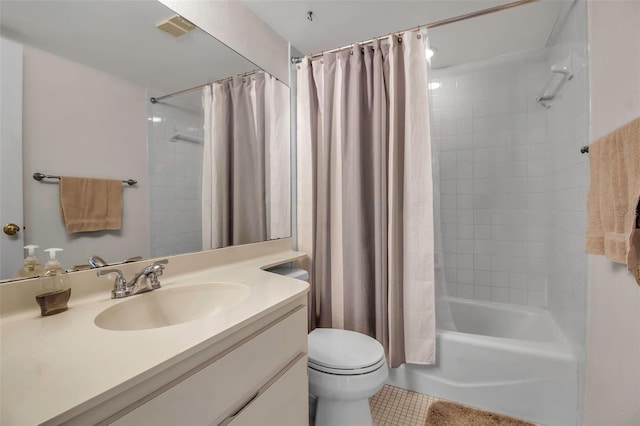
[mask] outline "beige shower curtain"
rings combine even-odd
[[[257,72],[251,76],[236,77],[203,88],[204,124],[204,141],[202,195],[202,234],[203,250],[287,237],[291,235],[290,214],[290,168],[289,105],[288,88],[264,72]]]
[[[298,248],[310,254],[307,268],[311,271],[312,291],[310,307],[312,327],[330,327],[354,330],[373,336],[383,344],[390,364],[393,368],[404,362],[426,364],[435,363],[433,195],[427,105],[427,64],[420,33],[408,32],[400,37],[390,36],[387,41],[362,48],[356,44],[351,50],[326,54],[320,59],[310,61],[307,57],[298,67],[297,143],[298,147]]]

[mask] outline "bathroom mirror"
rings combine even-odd
[[[57,256],[66,270],[87,263],[89,256],[96,255],[112,264],[138,255],[144,258],[172,255],[291,236],[289,105],[289,87],[196,26],[189,29],[189,22],[166,23],[172,32],[185,32],[177,37],[156,27],[177,14],[156,0],[134,1],[1,1],[0,37],[22,47],[22,109],[22,177],[24,217],[14,219],[20,225],[23,242],[40,246],[36,253],[43,264],[46,260],[42,250],[53,246],[65,249]],[[53,179],[33,180],[33,173],[138,181],[122,188],[122,228],[117,231],[67,233],[60,212],[59,180]],[[21,265],[23,254],[21,246],[14,266],[0,270],[0,280],[10,278]],[[3,76],[2,86],[17,84]],[[2,181],[20,180],[2,174]],[[151,96],[160,100],[151,104]],[[13,238],[2,233],[0,238]],[[169,97],[164,95],[185,91]]]

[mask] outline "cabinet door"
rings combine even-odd
[[[166,390],[129,412],[111,424],[121,426],[131,426],[152,425],[156,426],[199,425],[217,424],[245,404],[255,393],[283,371],[298,354],[306,355],[307,325],[306,309],[300,309],[255,336],[249,341],[230,349],[199,368],[176,383],[169,384]]]
[[[307,373],[307,357],[303,355],[298,358],[297,362],[272,383],[261,390],[256,398],[233,416],[222,422],[220,426],[300,426],[308,424],[308,396]]]

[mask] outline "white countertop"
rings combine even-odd
[[[221,282],[242,283],[250,288],[250,295],[238,305],[216,314],[202,319],[162,328],[131,331],[114,331],[102,329],[94,324],[95,317],[107,308],[145,294],[117,300],[111,299],[109,292],[103,291],[74,299],[73,291],[68,312],[48,317],[41,317],[35,302],[32,310],[2,317],[0,324],[0,418],[2,425],[23,425],[44,423],[71,411],[83,412],[83,406],[90,407],[92,400],[162,364],[168,366],[220,340],[250,323],[296,299],[308,291],[308,283],[263,271],[261,268],[290,261],[302,257],[302,253],[288,250],[175,276],[170,276],[171,260],[161,281],[162,287],[159,291],[198,283]]]

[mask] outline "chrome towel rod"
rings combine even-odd
[[[42,173],[37,172],[33,174],[33,178],[38,181],[42,181],[44,179],[56,179],[60,180],[61,178],[60,176],[50,175],[46,175]],[[127,184],[130,186],[135,185],[137,184],[137,180],[131,179],[127,179],[129,180],[122,180],[122,182]]]

